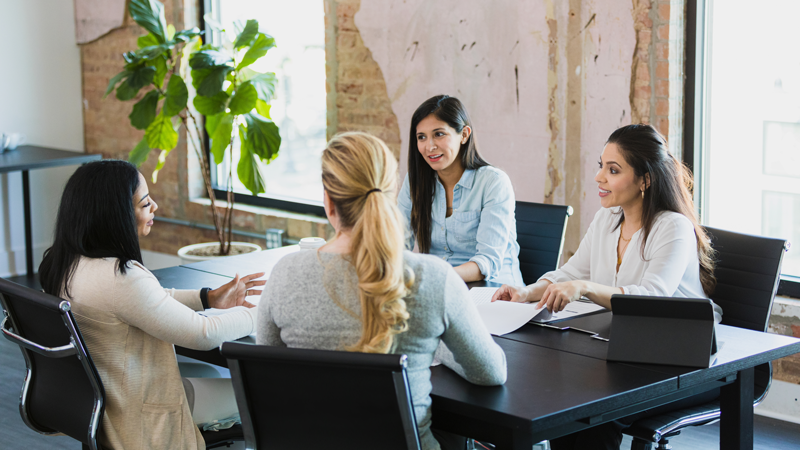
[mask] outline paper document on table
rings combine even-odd
[[[541,316],[546,317],[545,321],[549,319],[551,313],[545,308],[538,310],[535,308],[535,304],[521,303],[514,303],[506,301],[501,301],[491,302],[491,297],[498,288],[476,288],[470,289],[470,298],[476,306],[481,317],[484,323],[491,334],[499,336],[512,332],[516,330],[536,317]]]
[[[534,318],[533,321],[541,323],[549,323],[568,319],[597,312],[605,309],[605,308],[587,299],[583,299],[569,303],[564,310],[555,313],[547,320],[538,320],[538,318]]]

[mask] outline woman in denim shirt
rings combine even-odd
[[[449,262],[465,282],[484,280],[501,283],[522,283],[518,257],[520,249],[516,239],[515,208],[515,196],[509,177],[502,171],[490,165],[479,155],[469,117],[463,105],[458,99],[443,94],[426,100],[414,113],[411,120],[408,171],[398,198],[398,206],[408,221],[411,233],[406,243],[410,250],[416,240],[420,252],[433,254]]]

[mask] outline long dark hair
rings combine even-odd
[[[462,102],[456,98],[445,95],[437,95],[425,101],[416,109],[411,119],[408,159],[408,172],[411,198],[412,202],[411,221],[412,230],[416,236],[420,252],[429,254],[431,242],[431,222],[432,206],[435,189],[435,172],[424,159],[418,150],[416,134],[418,125],[422,120],[431,115],[446,123],[460,134],[465,126],[472,127],[470,118]],[[460,146],[459,154],[461,163],[465,170],[474,170],[490,164],[483,159],[478,152],[474,128],[465,143]]]
[[[130,260],[142,262],[133,203],[133,196],[139,186],[139,173],[136,167],[127,161],[113,160],[103,160],[86,164],[76,170],[66,184],[57,215],[53,246],[46,250],[39,269],[41,282],[45,292],[58,296],[65,295],[69,297],[69,283],[81,256],[96,258],[110,257],[118,259],[118,269],[123,275]]]
[[[657,216],[663,211],[671,211],[679,213],[688,218],[693,225],[697,239],[697,247],[700,270],[700,279],[706,295],[713,293],[716,283],[714,275],[714,252],[710,244],[710,240],[704,228],[699,224],[695,211],[692,197],[693,179],[691,171],[668,150],[665,138],[650,125],[639,124],[622,127],[613,132],[607,141],[618,146],[626,162],[632,166],[636,177],[649,177],[649,186],[645,189],[643,197],[642,218],[643,236],[641,251],[643,260],[645,244]],[[622,213],[615,229],[620,226],[625,217]]]

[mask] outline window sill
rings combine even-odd
[[[273,208],[252,205],[241,203],[234,203],[234,210],[239,211],[248,212],[254,214],[268,216],[285,219],[290,219],[304,221],[319,224],[328,224],[328,219],[316,215],[299,213]],[[209,199],[200,197],[191,199],[191,203],[209,207],[211,203]],[[227,207],[227,201],[221,200],[216,200],[215,203],[220,207]]]

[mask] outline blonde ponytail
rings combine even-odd
[[[388,353],[392,348],[394,336],[407,330],[408,315],[404,298],[413,282],[413,274],[405,268],[403,257],[404,241],[404,231],[400,213],[396,205],[395,194],[397,171],[397,162],[382,140],[366,133],[349,132],[335,135],[328,144],[322,156],[322,181],[327,194],[334,204],[342,227],[351,230],[351,250],[350,259],[356,270],[361,308],[362,334],[359,341],[347,350],[371,353]]]

